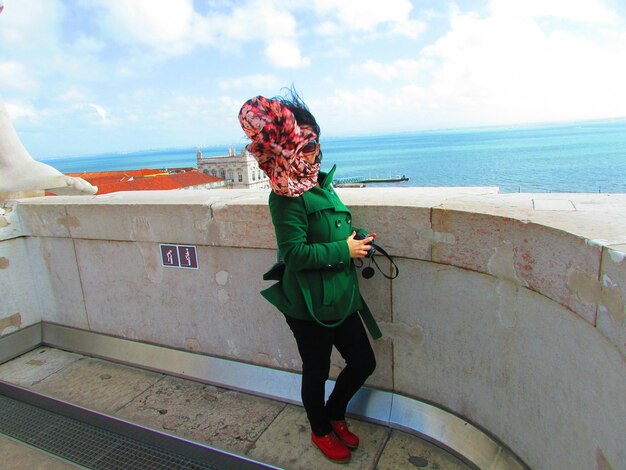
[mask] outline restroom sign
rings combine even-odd
[[[160,247],[162,262],[162,266],[166,267],[170,267],[194,269],[198,269],[197,251],[195,246],[161,244]]]

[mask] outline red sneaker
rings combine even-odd
[[[337,421],[331,421],[331,425],[335,433],[343,443],[346,446],[351,449],[356,449],[359,444],[359,437],[350,431],[345,420]]]
[[[350,459],[351,454],[349,449],[339,440],[335,433],[332,432],[328,434],[320,437],[311,432],[311,440],[321,451],[328,459],[336,463],[347,463]]]

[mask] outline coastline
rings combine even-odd
[[[515,192],[626,193],[626,184],[622,176],[626,171],[626,119],[617,119],[519,127],[514,129],[492,128],[443,130],[388,134],[375,136],[331,137],[321,140],[324,152],[323,169],[337,164],[336,178],[340,180],[359,176],[365,179],[393,177],[404,174],[410,181],[390,184],[396,186],[498,186],[502,192],[511,193]],[[145,168],[168,168],[195,167],[197,147],[173,149],[153,149],[134,152],[50,158],[41,160],[53,166],[63,173],[78,173],[86,171],[118,171]],[[206,157],[227,155],[228,146],[211,146],[199,148]],[[244,142],[235,151],[240,152]]]

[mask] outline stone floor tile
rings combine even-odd
[[[175,435],[207,444],[214,447],[239,454],[246,453],[265,429],[285,407],[283,403],[175,377],[166,377],[118,412],[116,416],[156,429],[160,429]]]
[[[310,428],[303,407],[289,405],[274,421],[258,440],[249,453],[251,458],[273,465],[290,470],[305,469],[328,470],[347,469],[373,469],[379,454],[387,439],[389,432],[387,428],[348,418],[349,428],[360,437],[361,441],[359,448],[353,452],[349,464],[339,466],[325,458],[321,452],[312,444],[310,437]]]
[[[10,361],[0,365],[0,380],[25,387],[30,387],[51,375],[56,373],[83,357],[81,355],[46,347],[39,347]]]
[[[470,470],[470,467],[465,464],[455,457],[432,444],[416,436],[395,430],[393,430],[390,438],[379,460],[376,470],[416,469],[421,468],[428,470]]]
[[[22,443],[17,442],[0,434],[0,455],[1,469],[6,470],[74,470],[78,468],[82,468],[41,451]]]
[[[33,390],[80,406],[110,414],[115,412],[164,377],[162,374],[91,358],[85,357],[33,386]]]

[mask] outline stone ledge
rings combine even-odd
[[[582,237],[602,246],[614,245],[619,246],[626,245],[626,194],[580,194],[530,193],[498,194],[496,188],[369,188],[363,189],[341,188],[337,190],[346,204],[352,208],[436,209],[483,214],[514,219],[526,223],[533,223],[556,229]],[[119,207],[128,210],[138,207],[155,206],[164,210],[163,206],[209,208],[217,212],[233,207],[263,208],[267,205],[268,190],[190,190],[186,191],[142,191],[113,193],[100,196],[70,196],[42,197],[16,200],[9,204],[18,207],[23,217],[33,224],[24,226],[24,235],[51,236],[65,236],[61,233],[50,231],[52,226],[72,226],[72,220],[56,220],[65,215],[60,208],[66,208],[68,217],[85,214],[78,208],[107,207]],[[556,207],[565,202],[564,208],[547,210],[535,208],[538,201],[548,201]],[[36,216],[44,217],[43,211],[55,213],[38,222],[31,220]]]
[[[483,187],[422,188],[339,188],[338,192],[354,214],[355,224],[377,232],[379,243],[395,256],[441,263],[489,274],[540,293],[560,303],[595,326],[600,314],[603,331],[624,351],[626,282],[623,265],[613,261],[626,251],[626,194],[498,194],[497,188]],[[192,190],[123,192],[97,196],[46,197],[23,199],[13,203],[23,228],[23,235],[32,236],[151,243],[172,243],[241,248],[275,249],[276,243],[267,206],[268,190]]]

